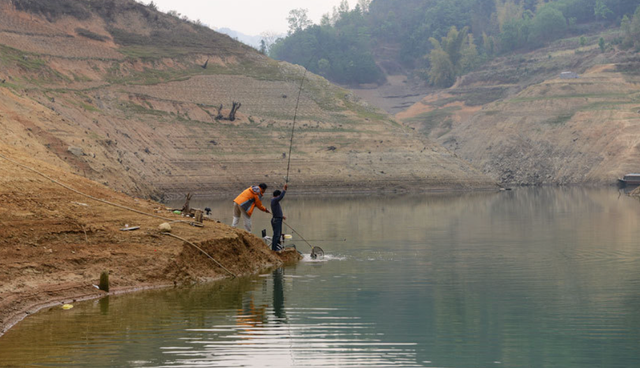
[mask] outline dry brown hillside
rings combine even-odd
[[[0,0],[0,78],[1,142],[33,154],[38,158],[128,193],[159,198],[189,191],[210,194],[240,190],[250,184],[263,181],[272,186],[283,184],[287,168],[290,137],[299,88],[304,78],[297,117],[290,175],[292,184],[307,190],[358,191],[384,189],[415,190],[491,186],[491,180],[435,142],[420,137],[385,114],[317,76],[305,73],[302,68],[271,60],[252,49],[209,29],[156,11],[146,6],[127,0],[92,1],[74,0],[38,1]],[[217,118],[219,105],[223,105],[222,114],[226,117],[233,101],[242,103],[235,122]]]
[[[577,38],[558,41],[547,48],[530,53],[499,58],[480,70],[466,76],[453,87],[430,95],[396,117],[469,161],[472,165],[501,183],[529,185],[548,184],[615,184],[617,179],[628,172],[640,172],[640,80],[637,73],[639,60],[634,51],[621,51],[611,46],[602,54],[596,44],[600,34],[590,37],[591,45],[580,47]],[[574,71],[580,76],[576,79],[560,79],[561,71]],[[615,32],[605,32],[608,41],[615,38]]]

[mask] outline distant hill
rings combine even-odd
[[[260,42],[262,39],[261,35],[255,36],[247,35],[238,31],[233,30],[228,28],[218,28],[214,31],[224,34],[228,35],[232,38],[237,40],[245,44],[258,49],[260,48]]]
[[[0,144],[23,150],[40,159],[128,193],[158,198],[181,195],[189,191],[206,195],[236,192],[261,181],[275,187],[283,185],[290,159],[290,183],[304,192],[323,191],[420,190],[493,186],[493,181],[441,146],[402,125],[383,112],[356,98],[353,94],[291,64],[274,61],[229,37],[130,0],[91,1],[87,0],[0,0],[0,109],[2,116]],[[234,121],[229,119],[232,102],[242,103]],[[291,158],[289,154],[293,115],[297,116]]]
[[[321,24],[295,23],[287,37],[276,42],[270,50],[270,55],[276,59],[302,65],[334,82],[353,87],[385,84],[390,76],[404,75],[439,88],[452,86],[458,77],[465,75],[498,56],[530,51],[546,46],[551,42],[569,36],[575,37],[623,23],[624,18],[628,22],[638,7],[638,1],[628,0],[369,0],[362,0],[352,9],[346,1],[322,18]]]
[[[625,35],[617,29],[613,28],[588,35],[582,40],[578,37],[557,40],[547,47],[526,53],[520,53],[497,58],[481,68],[459,79],[453,87],[431,93],[405,111],[395,114],[397,118],[426,136],[438,141],[496,180],[507,185],[578,184],[612,185],[625,174],[640,171],[640,60],[635,49],[623,49],[616,46]],[[561,78],[561,72],[575,72],[579,78]],[[605,43],[605,53],[599,47],[600,39]]]

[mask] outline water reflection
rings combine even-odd
[[[323,261],[305,260],[296,266],[273,270],[265,275],[181,290],[155,291],[80,304],[70,311],[55,310],[32,317],[0,339],[0,366],[42,365],[46,366],[233,367],[313,367],[334,366],[381,367],[552,367],[575,368],[640,366],[640,305],[637,291],[640,286],[640,249],[638,245],[640,204],[611,190],[538,188],[499,193],[353,198],[288,198],[287,212],[292,225],[309,239],[343,240],[321,243],[327,255]],[[218,205],[208,203],[217,218],[225,218],[227,201]],[[253,223],[268,225],[268,218],[257,215]]]
[[[287,323],[287,322],[284,304],[284,280],[283,278],[284,272],[283,268],[279,268],[274,270],[272,274],[273,286],[273,304],[274,314],[278,322],[283,323]]]

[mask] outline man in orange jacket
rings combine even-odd
[[[247,231],[251,233],[251,216],[255,207],[258,207],[262,212],[270,213],[270,211],[261,204],[261,199],[267,188],[266,183],[262,183],[257,186],[251,186],[234,199],[234,211],[232,227],[236,227],[240,220],[241,214],[244,219],[244,226]]]

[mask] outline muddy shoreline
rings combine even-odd
[[[431,194],[451,193],[484,192],[499,191],[502,187],[497,183],[492,185],[476,184],[465,185],[455,184],[447,185],[425,186],[423,182],[418,181],[400,186],[389,186],[367,190],[361,187],[343,186],[336,184],[321,187],[315,186],[300,185],[300,188],[304,188],[302,192],[295,190],[293,184],[289,184],[291,188],[287,195],[289,196],[316,195],[324,195],[340,197],[343,196],[366,196],[375,194],[394,195]],[[238,195],[242,189],[240,186],[239,189],[232,190],[226,189],[214,191],[202,191],[192,192],[194,199],[229,199],[230,201]],[[182,192],[171,192],[165,193],[162,203],[173,202],[183,200],[187,191]],[[269,186],[268,191],[278,189],[282,189],[276,186]]]
[[[108,270],[112,294],[166,286],[190,285],[229,277],[229,272],[238,276],[255,274],[263,270],[299,260],[298,252],[273,253],[261,239],[240,229],[236,229],[212,220],[205,220],[203,227],[192,226],[189,219],[173,213],[160,203],[131,197],[79,176],[71,174],[60,168],[35,159],[22,152],[12,151],[11,155],[22,164],[37,169],[38,173],[5,160],[0,160],[0,282],[0,330],[2,334],[19,321],[38,310],[65,302],[103,297],[105,293],[96,289],[101,273]],[[166,222],[171,222],[171,233],[179,238],[167,236],[158,226]],[[192,244],[203,250],[225,268],[225,270],[195,248]],[[130,227],[140,227],[134,231],[122,231]]]

